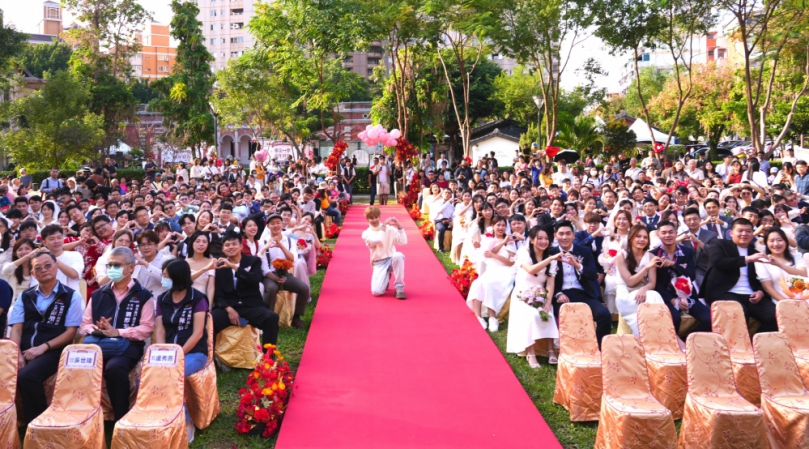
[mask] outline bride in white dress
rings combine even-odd
[[[530,244],[522,247],[517,253],[516,265],[518,266],[515,284],[509,312],[509,321],[507,339],[507,353],[527,353],[526,358],[531,368],[539,368],[534,345],[537,340],[547,339],[549,363],[556,364],[557,359],[552,341],[559,336],[557,325],[553,314],[552,301],[554,290],[554,285],[558,264],[552,263],[559,259],[561,253],[547,258],[547,253],[553,239],[553,233],[539,226],[534,226],[529,233]],[[540,310],[519,299],[521,292],[539,285],[544,286],[548,299],[543,309],[549,316],[548,321],[543,321],[540,316]]]
[[[504,305],[511,292],[516,273],[514,265],[514,258],[516,251],[514,243],[506,234],[506,220],[499,216],[493,216],[492,221],[493,236],[484,236],[481,242],[486,268],[485,272],[472,282],[467,299],[467,303],[474,312],[483,329],[487,329],[487,322],[482,316],[482,308],[486,307],[488,311],[488,331],[497,333],[499,326],[497,315]]]
[[[615,259],[615,266],[618,272],[616,291],[616,306],[623,319],[631,329],[634,335],[638,338],[637,310],[640,303],[663,303],[663,299],[654,289],[656,282],[656,268],[660,258],[649,253],[649,233],[645,225],[635,225],[630,230],[627,242],[627,250],[619,252]]]
[[[456,205],[454,210],[452,240],[450,253],[451,261],[459,266],[463,264],[462,252],[464,241],[467,236],[467,223],[471,223],[474,210],[471,191],[466,190],[461,194],[462,203]]]

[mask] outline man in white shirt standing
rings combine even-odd
[[[630,178],[634,180],[638,180],[638,176],[644,169],[637,167],[637,158],[630,158],[630,168],[625,172],[625,177]]]
[[[435,224],[437,232],[437,236],[439,249],[439,253],[445,252],[444,245],[444,236],[446,231],[452,229],[452,219],[454,212],[456,200],[452,198],[452,191],[448,188],[443,190],[442,197],[434,202],[430,209],[430,213]]]
[[[379,164],[377,167],[377,185],[376,190],[380,201],[380,205],[386,206],[390,192],[390,177],[389,168],[387,164],[385,156],[381,155],[379,160]]]
[[[692,159],[688,161],[687,169],[686,167],[685,171],[686,175],[695,181],[702,182],[704,179],[704,174],[702,170],[697,167],[697,160]]]
[[[730,169],[733,158],[732,154],[726,154],[723,159],[723,164],[718,164],[715,168],[715,172],[722,177],[723,181],[727,181],[727,177],[730,172]]]
[[[45,247],[56,257],[58,270],[57,273],[57,280],[64,285],[76,291],[80,291],[79,282],[84,269],[84,261],[82,256],[79,252],[73,251],[66,251],[63,249],[64,243],[64,236],[62,227],[56,223],[43,228],[40,235],[43,239]],[[36,279],[32,277],[31,282],[32,287],[37,285]]]
[[[554,173],[552,176],[554,184],[561,186],[564,179],[570,179],[572,182],[572,175],[567,170],[567,163],[564,159],[557,162],[558,172]]]

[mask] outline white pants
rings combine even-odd
[[[373,264],[373,271],[371,283],[371,291],[374,296],[381,296],[387,290],[389,283],[389,272],[392,272],[395,288],[404,288],[404,268],[405,256],[401,253],[395,252],[393,256],[389,258],[376,261]]]

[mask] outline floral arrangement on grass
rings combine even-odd
[[[398,203],[403,205],[409,209],[415,205],[417,205],[417,202],[420,189],[418,180],[416,176],[414,176],[409,185],[407,192],[400,192],[399,194]]]
[[[333,251],[330,245],[326,244],[322,244],[317,254],[317,268],[328,268],[329,263],[333,256]]]
[[[343,216],[345,216],[348,211],[349,206],[350,202],[346,199],[342,199],[344,200],[340,200],[338,204],[338,208]]]
[[[347,149],[349,145],[341,140],[336,142],[332,151],[330,155],[326,159],[323,163],[327,167],[334,172],[339,164],[340,160]]]
[[[474,280],[478,278],[478,275],[473,265],[468,258],[465,258],[463,263],[460,268],[454,269],[449,277],[452,283],[458,290],[465,300],[467,298],[471,284]]]
[[[532,307],[539,309],[540,317],[542,321],[547,322],[549,321],[550,315],[545,310],[541,310],[545,307],[547,299],[547,291],[543,286],[539,285],[525,290],[519,295],[519,299]]]
[[[340,230],[336,223],[331,223],[331,225],[327,226],[326,227],[325,232],[325,236],[327,239],[331,239],[336,238],[339,234]]]
[[[427,221],[418,227],[424,239],[429,241],[434,239],[435,234],[435,230],[434,226],[432,222]]]
[[[284,258],[279,258],[272,261],[271,265],[275,270],[276,275],[279,277],[283,277],[290,273],[294,266],[293,262],[290,261]]]
[[[402,137],[398,139],[398,143],[394,148],[395,161],[398,163],[402,163],[407,160],[413,159],[419,155],[419,150],[411,143]]]
[[[421,219],[422,218],[422,214],[420,210],[416,204],[415,204],[410,208],[409,213],[410,217],[415,221],[417,221]]]
[[[290,396],[290,392],[294,382],[294,374],[275,345],[265,344],[262,357],[248,377],[246,383],[246,387],[239,390],[240,401],[237,410],[237,421],[235,425],[237,432],[242,433],[260,434],[263,438],[268,438],[277,432]]]

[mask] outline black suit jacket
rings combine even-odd
[[[594,260],[597,260],[602,251],[604,237],[601,236],[594,238],[586,231],[577,231],[575,234],[574,244],[590,249],[593,255]],[[594,282],[596,290],[598,294],[597,298],[603,301],[600,285],[597,278]],[[603,266],[596,264],[597,274],[605,274]],[[595,244],[595,250],[593,250],[593,244]]]
[[[675,264],[670,267],[660,267],[656,268],[656,280],[655,291],[659,293],[664,301],[669,302],[677,296],[675,289],[671,284],[671,279],[682,276],[687,277],[693,281],[696,276],[696,266],[693,247],[686,244],[678,244],[676,254],[677,254]],[[657,247],[650,250],[653,256],[665,257],[661,247]]]
[[[709,267],[709,261],[708,250],[713,241],[718,237],[717,233],[706,229],[700,229],[699,232],[698,239],[705,244],[704,250],[698,247],[695,251],[696,267],[696,277],[697,285],[700,285]]]
[[[570,253],[577,257],[581,257],[582,271],[576,273],[579,282],[582,286],[585,293],[593,299],[598,299],[599,297],[597,282],[598,281],[595,261],[592,251],[588,248],[573,244]],[[563,279],[563,263],[560,259],[557,263],[557,274],[555,277],[555,294],[562,291]],[[549,250],[549,257],[561,252],[559,247],[554,247]]]
[[[235,308],[242,307],[266,307],[259,286],[263,276],[260,258],[243,254],[238,268],[235,273],[237,283],[234,287],[233,270],[227,267],[215,269],[215,284],[214,307],[219,308],[231,307]]]
[[[740,255],[738,248],[732,240],[718,240],[713,241],[708,251],[710,266],[706,274],[701,287],[701,295],[709,303],[719,299],[735,286],[740,277],[740,269],[746,265],[748,270],[748,277],[752,291],[761,291],[765,293],[765,301],[768,296],[764,291],[760,282],[757,277],[756,270],[754,263],[745,264],[745,257]],[[752,243],[748,248],[748,256],[758,253]]]
[[[646,226],[648,231],[650,232],[656,230],[660,219],[660,215],[656,214],[654,216],[650,218],[645,215],[641,215],[641,220]]]

